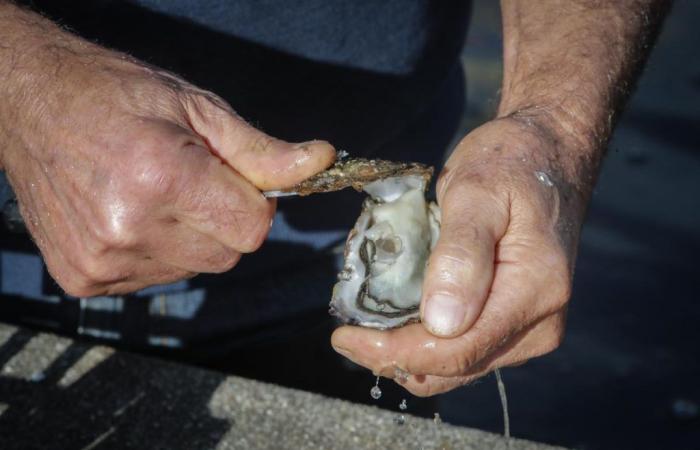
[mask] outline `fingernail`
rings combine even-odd
[[[442,336],[451,335],[460,328],[465,319],[467,311],[466,305],[462,302],[451,296],[442,294],[435,294],[428,299],[425,307],[423,319],[430,331],[434,334]]]

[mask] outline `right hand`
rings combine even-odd
[[[131,292],[150,285],[172,282],[202,272],[224,272],[235,266],[242,253],[256,251],[268,233],[276,203],[265,199],[259,190],[286,188],[328,167],[336,157],[332,145],[319,140],[296,145],[270,137],[243,121],[223,100],[172,75],[113,52],[80,41],[79,50],[66,51],[61,47],[52,48],[42,63],[15,68],[14,79],[21,80],[0,115],[1,162],[16,193],[23,218],[46,263],[49,273],[69,295],[86,296]],[[42,76],[37,72],[17,73],[35,66],[50,76]]]

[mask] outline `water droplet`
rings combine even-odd
[[[548,187],[550,187],[554,186],[554,184],[547,173],[541,171],[537,171],[534,173],[536,178],[543,184]]]
[[[379,377],[377,377],[376,380],[375,385],[371,388],[370,393],[371,397],[376,400],[380,399],[382,395],[382,392],[378,385],[379,381]]]
[[[405,421],[405,417],[403,414],[397,415],[399,416],[394,417],[394,423],[399,426],[404,425]]]
[[[436,342],[434,341],[427,341],[429,342],[425,342],[422,347],[426,349],[435,349],[436,347]]]
[[[398,367],[396,365],[394,369],[395,381],[401,384],[405,383],[407,382],[410,375],[410,373]]]
[[[404,411],[408,408],[407,407],[406,399],[402,399],[401,403],[399,405],[399,409],[403,411]]]
[[[382,391],[381,390],[378,386],[374,386],[370,391],[370,394],[372,398],[376,400],[380,399],[382,395]]]

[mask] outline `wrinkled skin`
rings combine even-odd
[[[613,2],[545,0],[500,0],[503,33],[503,74],[497,118],[468,134],[455,149],[440,178],[437,193],[443,216],[442,235],[429,261],[421,299],[421,323],[386,332],[342,327],[331,336],[334,347],[343,355],[383,376],[395,377],[397,367],[412,374],[408,379],[396,377],[411,393],[424,396],[448,391],[499,367],[516,365],[557,348],[563,337],[566,306],[569,298],[576,250],[582,220],[604,150],[616,118],[645,59],[670,2],[666,0],[618,0]]]
[[[68,294],[84,296],[130,292],[146,286],[183,279],[201,272],[222,272],[233,268],[242,254],[256,250],[267,235],[276,205],[262,196],[260,190],[279,189],[293,185],[332,164],[336,154],[328,143],[316,141],[295,145],[272,138],[245,123],[223,100],[167,73],[146,66],[123,55],[83,43],[75,44],[69,39],[65,48],[54,48],[39,65],[50,77],[24,73],[13,90],[12,107],[1,111],[0,129],[5,144],[1,162],[17,195],[23,217],[46,262],[48,271]]]
[[[0,161],[19,197],[21,210],[53,276],[69,294],[84,295],[125,292],[207,271],[224,271],[235,264],[241,253],[256,249],[267,232],[274,204],[263,199],[258,189],[285,189],[330,165],[335,153],[327,143],[317,142],[297,146],[270,138],[241,121],[224,102],[171,76],[78,39],[44,19],[5,0],[0,0]],[[417,395],[432,395],[459,386],[493,368],[517,364],[554,349],[561,341],[580,224],[605,142],[663,18],[668,0],[620,0],[612,2],[545,0],[501,0],[504,34],[503,82],[497,119],[470,133],[455,150],[440,179],[437,196],[443,212],[442,236],[430,260],[421,303],[422,323],[386,332],[348,327],[339,328],[332,337],[335,349],[382,376],[394,377],[396,367],[411,373],[404,386]]]
[[[464,138],[450,158],[438,181],[437,194],[443,217],[440,239],[430,258],[423,290],[421,308],[422,322],[387,332],[344,326],[333,333],[332,342],[337,351],[379,375],[395,379],[415,395],[427,396],[447,391],[464,384],[498,367],[516,365],[555,349],[562,340],[578,237],[590,184],[579,184],[580,174],[569,171],[555,139],[530,120],[511,117],[495,120],[477,129]],[[396,368],[411,373],[407,380],[396,376]]]

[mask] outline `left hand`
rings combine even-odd
[[[516,365],[555,349],[563,339],[567,303],[570,296],[574,262],[584,210],[594,177],[586,171],[586,163],[573,156],[551,130],[537,124],[530,118],[507,117],[492,121],[470,133],[455,149],[439,179],[437,193],[442,212],[441,237],[430,258],[423,287],[421,310],[422,322],[387,331],[344,326],[334,332],[331,343],[338,352],[379,375],[394,379],[415,395],[428,396],[448,391],[500,367]],[[408,378],[397,376],[397,368],[412,374]]]

